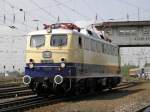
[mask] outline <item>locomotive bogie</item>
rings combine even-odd
[[[117,86],[117,85],[121,80],[121,78],[119,77],[113,78],[115,77],[109,77],[111,78],[105,77],[106,78],[102,77],[103,78],[98,77],[100,78],[86,78],[82,79],[72,78],[64,78],[62,83],[60,84],[54,82],[54,78],[46,78],[48,79],[40,78],[35,78],[31,81],[30,86],[30,87],[34,92],[39,94],[40,95],[60,94],[69,94],[67,93],[77,94],[75,93],[80,94],[87,93],[92,91],[93,92],[98,92],[103,90],[104,89],[112,89],[112,88]]]

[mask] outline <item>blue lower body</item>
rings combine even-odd
[[[91,78],[91,74],[97,74],[98,78],[101,74],[119,74],[119,67],[117,68],[118,70],[116,71],[110,70],[110,67],[105,65],[86,64],[76,63],[65,63],[65,68],[62,68],[60,67],[61,63],[35,63],[33,68],[32,69],[28,67],[28,63],[27,66],[25,68],[25,74],[30,76],[31,77],[49,77],[47,78],[53,77],[57,75],[60,75],[64,77],[70,76],[73,77],[78,75],[79,76],[84,76],[84,75],[88,77],[89,75]]]
[[[101,78],[100,76],[106,72],[107,66],[101,65],[85,64],[69,63],[65,63],[65,68],[61,68],[61,63],[50,63],[46,64],[42,63],[36,63],[32,69],[28,67],[28,63],[25,69],[25,74],[31,77],[32,79],[29,85],[29,86],[34,92],[41,93],[51,93],[49,94],[56,93],[61,93],[66,92],[77,89],[77,91],[81,83],[83,88],[83,86],[88,87],[92,87],[92,85],[95,85],[95,81],[98,85],[101,85],[101,83],[103,76]],[[111,81],[112,81],[114,86],[115,86],[119,83],[121,78],[112,76]],[[63,81],[62,79],[61,81],[59,77],[58,76],[58,79],[56,75],[62,76]],[[97,74],[92,76],[93,73],[97,73]],[[113,73],[111,70],[109,73]],[[108,84],[106,80],[103,81],[106,81],[105,84],[107,83]],[[89,80],[92,78],[93,78],[93,80]],[[79,80],[83,80],[81,81],[79,83]],[[57,83],[62,82],[59,84]],[[99,81],[97,80],[98,78],[99,80]],[[107,78],[107,75],[106,76]],[[111,84],[112,86],[112,83]]]
[[[36,77],[49,77],[47,78],[54,77],[56,75],[60,75],[64,77],[67,76],[74,75],[76,74],[76,70],[74,64],[66,64],[65,68],[61,68],[60,65],[60,63],[55,63],[57,64],[52,63],[54,64],[34,64],[34,67],[33,68],[29,68],[27,63],[27,66],[25,68],[25,74],[28,75],[33,78]]]

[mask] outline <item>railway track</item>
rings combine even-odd
[[[22,83],[18,83],[14,82],[16,83],[4,83],[0,84],[0,90],[2,88],[15,87],[22,85],[24,85]]]
[[[8,98],[13,97],[24,96],[29,95],[33,95],[34,94],[31,90],[24,86],[19,86],[21,87],[14,87],[4,88],[0,88],[0,99]]]
[[[122,89],[128,88],[134,86],[138,84],[140,82],[122,82],[122,83],[117,86],[118,87],[113,88],[113,90]]]
[[[12,87],[4,88],[0,88],[0,93],[10,92],[13,91],[18,91],[25,90],[29,89],[25,86],[21,86],[19,87]]]
[[[0,112],[5,112],[16,111],[20,111],[18,112],[25,110],[27,110],[31,108],[40,107],[44,105],[54,104],[55,103],[64,101],[68,101],[77,100],[84,99],[88,97],[95,96],[95,94],[95,93],[88,93],[90,94],[75,96],[52,96],[45,98],[35,96],[33,97],[26,98],[19,100],[15,100],[1,103],[0,106]],[[113,90],[126,88],[129,86],[129,87],[134,86],[134,83],[123,83],[125,84],[121,84],[118,88],[114,88]],[[103,91],[105,92],[101,94],[103,94],[110,93],[107,91]],[[98,93],[96,93],[96,95],[98,95]]]
[[[8,98],[17,97],[24,96],[31,95],[35,94],[30,90],[24,90],[22,91],[17,91],[4,93],[0,94],[0,99]]]
[[[141,108],[135,112],[150,112],[150,105],[146,105],[148,106],[143,106],[145,107]]]
[[[34,107],[38,107],[42,105],[43,107],[43,105],[47,105],[51,103],[52,103],[52,104],[63,100],[64,98],[61,96],[53,96],[46,98],[38,97],[34,96],[36,97],[31,97],[19,100],[9,101],[11,102],[5,102],[0,104],[0,112],[6,112],[15,111],[19,111],[19,112],[27,109],[28,108]]]

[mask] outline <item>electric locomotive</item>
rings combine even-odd
[[[116,86],[121,81],[120,70],[120,63],[119,50],[117,46],[105,40],[100,38],[97,34],[87,29],[82,29],[75,25],[71,23],[56,23],[58,24],[45,25],[45,29],[40,31],[36,31],[29,33],[27,38],[26,57],[26,61],[25,74],[26,74],[23,78],[23,82],[28,85],[35,92],[39,95],[60,94],[68,93],[70,92],[79,93],[91,91],[100,90],[104,88],[111,88]]]

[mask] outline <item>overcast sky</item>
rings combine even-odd
[[[4,22],[4,14],[6,17],[5,24],[3,25],[8,25],[13,24],[19,27],[19,25],[22,25],[22,28],[17,28],[24,31],[24,27],[26,24],[26,29],[30,30],[36,27],[37,24],[38,23],[32,20],[39,20],[39,26],[41,27],[43,23],[53,23],[57,22],[58,15],[61,22],[68,22],[83,21],[87,21],[94,20],[97,14],[97,22],[106,21],[110,19],[119,20],[127,20],[127,13],[129,16],[129,20],[137,20],[138,18],[138,8],[139,10],[139,14],[140,20],[149,20],[150,18],[150,10],[149,6],[150,2],[149,0],[0,0],[0,23],[3,24]],[[13,15],[15,15],[15,19],[14,24],[13,21]],[[25,23],[24,20],[24,11],[25,13]],[[18,10],[23,8],[23,11]]]

